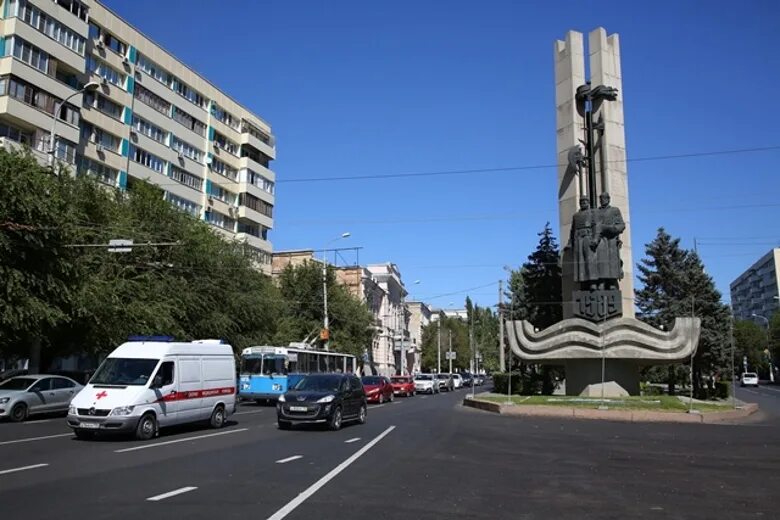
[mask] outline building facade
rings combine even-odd
[[[735,318],[739,320],[752,320],[754,314],[770,319],[774,313],[780,310],[780,264],[780,248],[774,248],[755,263],[730,284],[731,301]]]
[[[402,368],[401,358],[403,347],[409,352],[412,348],[409,335],[409,313],[405,303],[405,299],[408,293],[402,281],[400,271],[394,263],[369,264],[367,268],[386,295],[382,301],[378,318],[381,324],[373,354],[374,361],[380,374],[388,376],[401,373]],[[409,373],[411,368],[408,363],[403,363],[403,373]]]
[[[275,141],[269,125],[101,4],[94,0],[2,0],[2,37],[0,41],[0,142],[5,148],[28,145],[43,163],[48,161],[50,149],[58,160],[78,174],[92,175],[105,184],[121,189],[132,189],[132,182],[147,181],[160,187],[169,203],[208,223],[227,237],[245,242],[256,252],[257,260],[264,270],[270,271],[272,245],[267,236],[273,225],[275,175],[269,165],[276,155]],[[48,134],[56,123],[56,138],[52,146]]]
[[[422,348],[423,344],[422,339],[423,329],[432,322],[432,312],[429,306],[423,302],[415,301],[411,301],[406,304],[409,311],[409,329],[410,341],[412,346],[411,351],[407,353],[407,361],[412,373],[417,373],[421,372]]]

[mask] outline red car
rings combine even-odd
[[[415,395],[415,386],[412,376],[394,376],[390,378],[393,389],[395,395],[402,395],[406,397],[413,396]]]
[[[393,387],[387,377],[381,376],[362,376],[362,381],[368,403],[383,403],[386,401],[393,401],[394,396]]]

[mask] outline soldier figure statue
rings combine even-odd
[[[585,196],[580,196],[580,209],[573,217],[570,238],[567,248],[572,248],[573,268],[573,276],[574,282],[584,289],[595,289],[599,279],[598,267],[596,261],[596,250],[592,246],[597,238],[594,234],[597,216],[595,211],[590,208],[589,198]]]
[[[599,197],[600,207],[595,212],[595,225],[591,247],[595,257],[596,271],[595,276],[598,280],[599,289],[606,290],[618,289],[617,283],[623,276],[622,262],[620,258],[620,250],[622,243],[619,237],[624,230],[626,226],[619,208],[610,206],[610,195],[604,191]]]

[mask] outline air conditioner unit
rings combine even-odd
[[[130,61],[128,57],[127,56],[123,56],[123,64],[125,65],[129,65],[130,63]]]
[[[214,198],[210,196],[208,198],[208,203],[210,206],[213,205],[214,201]]]
[[[105,149],[103,145],[101,144],[97,144],[96,147],[96,151],[100,153],[104,152]]]
[[[101,81],[101,85],[104,86],[108,86],[109,82],[108,82],[107,78],[103,77]]]
[[[105,48],[105,45],[103,41],[99,39],[98,39],[95,44],[96,47],[101,50]]]

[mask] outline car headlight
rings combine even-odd
[[[111,411],[109,415],[112,416],[126,416],[131,414],[134,408],[134,406],[122,406],[124,407],[119,407],[115,408]]]
[[[374,394],[379,392],[379,389],[373,389],[366,392],[369,394]]]
[[[280,394],[278,398],[278,402],[279,402],[283,403],[287,401],[286,400],[284,394]]]
[[[8,397],[3,397],[5,398],[0,398],[0,404],[4,404],[9,402],[10,400],[10,398]]]
[[[328,403],[332,402],[335,398],[335,396],[334,395],[330,395],[323,397],[315,402],[320,403]]]
[[[76,406],[72,405],[70,405],[68,409],[68,414],[73,415],[78,415],[78,411]],[[1,400],[0,400],[1,403],[3,401]]]

